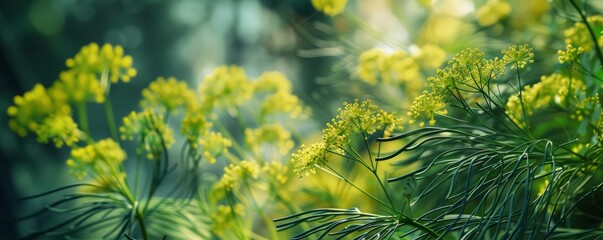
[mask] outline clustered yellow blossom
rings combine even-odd
[[[430,125],[434,125],[436,121],[434,117],[438,114],[444,115],[447,114],[446,105],[441,96],[431,92],[424,91],[423,94],[415,98],[411,106],[410,111],[406,114],[411,118],[408,123],[413,124],[418,121],[419,127],[423,127],[426,123],[422,119],[427,119]]]
[[[326,124],[326,128],[323,131],[322,141],[308,146],[302,145],[298,151],[292,155],[291,163],[296,174],[300,177],[315,173],[316,166],[324,165],[327,153],[343,154],[345,145],[349,143],[351,136],[359,136],[366,139],[377,131],[383,130],[385,136],[390,135],[394,130],[401,129],[400,121],[394,114],[386,112],[368,100],[361,103],[357,100],[352,103],[345,103],[343,108],[338,109],[338,114],[331,122]]]
[[[235,188],[237,184],[243,181],[253,180],[258,178],[260,173],[261,169],[256,161],[242,161],[236,164],[231,164],[224,168],[224,173],[221,179],[214,188],[223,189],[229,191]]]
[[[253,86],[254,92],[263,92],[272,93],[285,92],[290,93],[292,90],[292,85],[290,81],[283,74],[279,72],[272,71],[270,72],[264,72],[257,80],[253,81]]]
[[[89,73],[102,75],[106,75],[112,83],[116,83],[120,80],[124,82],[128,82],[137,75],[137,70],[131,66],[133,62],[132,57],[128,55],[124,55],[124,51],[122,47],[117,45],[113,46],[109,44],[104,44],[100,49],[97,43],[92,43],[83,47],[73,58],[69,58],[66,62],[66,64],[70,69],[79,73]]]
[[[100,48],[95,42],[83,47],[73,58],[68,59],[66,63],[68,70],[61,72],[58,78],[48,90],[40,84],[35,85],[32,90],[14,98],[14,105],[9,107],[7,111],[9,118],[9,128],[21,136],[25,136],[29,132],[36,132],[39,142],[48,143],[51,139],[58,148],[64,145],[70,146],[79,141],[82,135],[71,115],[70,103],[83,107],[88,102],[104,103],[108,88],[109,80],[115,82],[119,80],[126,82],[136,75],[136,71],[132,66],[132,57],[124,56],[123,47],[106,44]],[[84,111],[78,114],[86,114]]]
[[[76,124],[71,117],[71,108],[55,89],[46,89],[40,84],[36,84],[33,89],[25,93],[21,96],[15,96],[14,100],[14,104],[7,109],[7,113],[9,117],[9,128],[20,136],[24,137],[29,132],[34,132],[38,136],[37,140],[43,143],[47,143],[51,139],[58,148],[64,145],[71,146],[80,140],[79,131]]]
[[[265,164],[262,168],[262,172],[266,174],[270,178],[274,179],[277,184],[285,184],[287,181],[289,176],[288,167],[280,162],[276,161],[272,161],[270,162]]]
[[[324,13],[325,15],[332,16],[338,15],[339,13],[343,12],[348,0],[312,0],[312,4],[314,8]]]
[[[138,149],[140,155],[144,149],[147,153],[147,157],[150,159],[159,159],[165,148],[169,148],[174,142],[174,137],[171,129],[166,124],[162,115],[157,114],[154,110],[147,109],[138,113],[133,111],[123,119],[123,125],[119,129],[122,140],[134,140],[135,137],[140,140],[140,145]]]
[[[253,88],[244,70],[237,66],[221,66],[216,68],[209,74],[205,77],[199,88],[199,93],[201,97],[201,102],[203,109],[211,111],[215,107],[226,107],[232,114],[236,114],[238,107],[243,104],[251,98],[253,93]]]
[[[484,58],[485,54],[478,49],[470,48],[459,53],[449,61],[445,68],[436,70],[436,76],[428,78],[428,85],[431,89],[432,92],[440,97],[446,102],[450,96],[450,90],[455,88],[464,89],[468,88],[473,90],[484,85],[488,80],[496,77],[503,73],[504,73],[504,63],[497,58],[490,60]]]
[[[105,100],[105,92],[101,86],[100,82],[95,74],[91,72],[65,71],[60,73],[58,80],[54,82],[52,88],[65,95],[69,102],[79,104],[86,102],[90,102],[103,103]]]
[[[203,157],[205,157],[208,162],[212,164],[216,162],[216,158],[220,156],[225,153],[232,144],[231,140],[222,136],[221,132],[209,132],[209,133],[201,137],[198,142],[203,152]]]
[[[126,158],[126,153],[120,146],[118,143],[109,138],[110,139],[104,139],[86,146],[85,147],[75,148],[71,150],[71,156],[67,161],[67,165],[71,168],[71,172],[76,178],[81,179],[86,176],[89,170],[91,170],[99,176],[107,174],[116,173],[119,171],[119,166]]]
[[[198,139],[206,135],[211,127],[212,127],[212,123],[206,120],[204,112],[198,111],[186,111],[182,120],[181,128],[181,132],[186,138],[188,144],[195,150],[198,146]]]
[[[71,116],[62,114],[54,115],[45,118],[44,120],[35,131],[38,137],[37,140],[42,143],[46,143],[50,140],[52,140],[57,148],[64,146],[62,145],[72,146],[81,139],[81,132]]]
[[[360,103],[357,99],[352,103],[343,102],[344,108],[338,108],[338,114],[331,122],[326,124],[326,127],[323,131],[323,141],[331,148],[333,147],[338,148],[346,144],[349,140],[349,136],[353,134],[363,134],[367,137],[379,130],[384,130],[384,135],[390,135],[395,129],[399,129],[400,127],[398,118],[394,115],[383,110],[369,100]]]
[[[597,121],[593,122],[598,122],[598,118],[601,114],[594,115],[596,109],[600,108],[600,99],[598,94],[593,95],[595,96],[587,97],[583,96],[579,98],[577,96],[574,100],[572,107],[573,112],[571,112],[569,117],[573,120],[582,121],[586,119],[590,121],[590,118],[596,117]]]
[[[148,87],[142,90],[142,94],[143,98],[140,104],[143,108],[159,108],[163,111],[174,112],[180,107],[184,107],[188,110],[191,110],[195,108],[196,100],[195,92],[188,88],[187,82],[179,81],[173,77],[163,78],[165,77],[158,77],[155,81],[151,82]]]
[[[260,114],[262,116],[266,116],[281,113],[288,113],[291,118],[297,118],[305,111],[298,97],[290,93],[286,92],[277,92],[277,93],[267,96],[262,103]]]
[[[477,10],[476,15],[478,22],[481,26],[489,26],[494,24],[507,17],[511,12],[511,5],[507,1],[503,0],[488,0],[488,2]]]
[[[585,50],[583,51],[592,51],[594,46],[593,41],[591,37],[587,27],[584,23],[580,22],[576,22],[573,27],[569,28],[564,31],[566,45],[572,45]],[[591,16],[587,18],[587,22],[590,24],[593,29],[599,29],[603,28],[603,16],[596,15],[598,16]],[[601,33],[597,31],[594,32],[596,35],[599,47],[603,45],[603,37]]]
[[[447,57],[447,53],[441,48],[435,45],[427,44],[420,47],[419,51],[415,57],[416,61],[424,68],[429,69],[434,69],[441,66],[445,62]]]
[[[270,124],[266,125],[262,125],[260,128],[254,129],[245,129],[245,142],[257,153],[261,153],[263,144],[270,144],[276,146],[281,154],[286,154],[293,148],[294,144],[290,132],[285,129],[282,125],[278,124]]]
[[[559,63],[564,63],[568,62],[568,63],[576,61],[580,55],[584,52],[584,49],[581,47],[576,48],[572,45],[571,44],[567,44],[566,46],[566,50],[558,50],[558,59]]]
[[[282,113],[286,113],[292,118],[297,118],[307,111],[302,104],[298,97],[293,94],[291,82],[281,73],[277,72],[264,72],[259,78],[254,81],[252,81],[254,93],[259,97],[264,94],[262,101],[260,112],[260,116],[265,117]]]
[[[416,58],[403,51],[395,51],[388,54],[379,49],[372,49],[362,53],[358,60],[358,65],[357,74],[360,79],[365,82],[375,86],[380,78],[383,83],[404,84],[410,87],[421,85],[421,81],[420,66]]]
[[[508,64],[512,64],[512,67],[523,68],[525,67],[527,63],[534,63],[533,57],[534,59],[533,49],[529,48],[527,44],[524,44],[519,46],[514,45],[509,47],[507,50],[502,50],[503,57],[503,61]]]
[[[521,100],[518,94],[513,95],[507,100],[506,107],[506,112],[517,125],[524,128],[526,125],[524,117],[524,111],[526,116],[527,117],[532,116],[536,110],[548,107],[552,104],[556,104],[558,106],[562,106],[565,102],[568,94],[573,94],[578,90],[582,91],[585,90],[585,86],[579,79],[570,79],[569,77],[558,74],[554,74],[547,76],[542,76],[539,82],[531,86],[529,85],[524,87],[521,94]]]
[[[326,163],[327,145],[323,142],[319,142],[313,144],[309,146],[302,144],[297,152],[293,153],[290,161],[294,172],[300,177],[307,176],[311,173],[315,175],[317,166],[322,166]]]

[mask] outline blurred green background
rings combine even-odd
[[[6,220],[32,213],[42,208],[49,198],[58,199],[60,194],[20,202],[17,198],[48,191],[76,181],[67,174],[65,161],[69,154],[67,150],[37,143],[31,133],[25,138],[20,138],[8,129],[6,110],[13,102],[13,97],[31,89],[37,82],[49,87],[65,67],[65,60],[78,52],[81,47],[92,42],[118,44],[123,46],[126,53],[132,55],[139,75],[128,84],[119,84],[112,89],[112,97],[117,122],[131,111],[137,109],[141,90],[158,76],[173,76],[181,80],[186,80],[195,89],[202,77],[215,67],[224,64],[236,64],[242,66],[250,77],[257,77],[264,71],[281,71],[295,83],[294,92],[310,106],[317,106],[311,95],[317,87],[314,80],[317,76],[328,74],[332,58],[301,58],[297,50],[312,47],[303,35],[312,29],[311,24],[317,20],[329,22],[328,18],[316,13],[309,1],[283,0],[179,0],[169,1],[147,0],[37,0],[33,1],[0,1],[0,108],[4,112],[0,118],[0,156],[2,163],[0,169],[0,219]],[[36,218],[19,224],[12,221],[2,221],[0,236],[14,236],[38,229],[50,219]],[[105,122],[92,120],[92,129],[100,129],[98,134],[102,136]],[[329,114],[317,110],[312,118],[323,123]],[[91,119],[102,110],[91,107]]]

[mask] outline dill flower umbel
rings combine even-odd
[[[232,144],[231,140],[222,136],[221,132],[210,132],[206,135],[202,136],[199,140],[198,144],[202,147],[203,153],[203,157],[205,157],[208,162],[212,164],[216,162],[216,158],[220,156],[225,153]]]
[[[260,114],[261,116],[274,115],[272,114],[287,113],[292,118],[296,118],[300,116],[305,111],[298,97],[290,93],[286,92],[277,92],[277,93],[267,96],[264,100],[261,107]]]
[[[263,125],[259,128],[255,129],[245,129],[245,142],[257,153],[261,153],[263,144],[269,144],[273,145],[277,147],[279,153],[284,154],[288,153],[292,149],[294,145],[290,132],[285,129],[282,125],[278,124],[271,124],[267,125]]]
[[[581,47],[576,48],[572,45],[571,44],[567,44],[566,46],[566,50],[558,50],[558,59],[559,63],[564,63],[568,62],[568,63],[576,61],[580,55],[584,52],[584,49]]]
[[[253,81],[253,86],[254,92],[258,92],[277,93],[281,92],[292,93],[292,85],[290,81],[286,77],[286,76],[279,72],[272,71],[270,72],[264,72],[257,80]]]
[[[257,162],[253,161],[242,161],[236,164],[231,164],[224,168],[224,173],[221,179],[215,187],[220,189],[224,189],[229,191],[235,188],[237,184],[241,181],[245,181],[258,178],[261,171],[261,169]]]
[[[37,131],[40,125],[44,124],[44,120],[51,115],[70,115],[72,109],[63,101],[51,89],[47,90],[42,84],[36,84],[33,89],[20,96],[19,95],[14,97],[14,104],[7,109],[7,113],[9,117],[9,128],[15,132],[20,136],[26,136],[28,132],[33,132]]]
[[[431,92],[424,91],[423,94],[415,98],[411,106],[410,111],[406,114],[411,118],[408,123],[412,124],[418,122],[420,127],[423,127],[425,124],[424,120],[428,120],[430,125],[436,124],[435,115],[440,114],[447,114],[446,105],[441,96]]]
[[[289,176],[288,167],[285,165],[277,161],[273,161],[266,163],[262,168],[262,172],[272,179],[274,179],[276,183],[281,184],[285,184],[287,181]]]
[[[379,79],[385,83],[402,84],[407,83],[407,87],[411,87],[419,85],[422,78],[420,71],[420,66],[415,57],[403,51],[395,51],[391,53],[386,53],[379,49],[372,49],[362,53],[358,60],[358,67],[357,72],[359,79],[371,85],[376,85]]]
[[[524,44],[519,46],[514,45],[510,46],[507,50],[502,50],[503,57],[503,61],[508,64],[513,64],[512,67],[523,68],[525,67],[527,63],[534,63],[533,57],[534,59],[533,49],[529,48],[527,44]]]
[[[147,157],[150,159],[158,159],[165,149],[170,148],[174,141],[172,130],[165,123],[162,115],[158,114],[152,110],[147,109],[141,112],[131,112],[129,116],[123,118],[123,125],[118,129],[121,133],[121,140],[134,140],[135,137],[141,141],[138,150],[140,155],[144,149],[147,153]]]
[[[312,0],[312,5],[313,3],[314,8],[322,12],[326,15],[330,16],[334,16],[337,15],[343,11],[347,3],[347,0]]]
[[[362,53],[358,59],[358,64],[357,73],[359,78],[363,81],[371,85],[376,85],[380,76],[380,63],[386,56],[385,52],[380,49],[375,48],[375,49],[368,50]]]
[[[137,70],[131,66],[133,62],[132,57],[128,55],[124,55],[124,51],[122,47],[118,45],[114,46],[110,44],[105,44],[99,48],[99,45],[95,43],[90,44],[85,46],[72,58],[67,59],[66,66],[75,71],[80,72],[84,72],[102,75],[106,73],[108,78],[111,82],[116,83],[120,80],[127,83],[134,77],[137,75]]]
[[[81,179],[86,176],[89,170],[91,170],[98,176],[116,173],[118,172],[119,165],[126,159],[126,153],[120,146],[118,143],[109,138],[107,138],[83,147],[71,149],[71,157],[67,160],[67,164],[71,169],[70,171],[76,178]]]
[[[193,148],[197,148],[199,144],[198,145],[198,141],[199,137],[205,136],[208,132],[212,125],[212,123],[207,120],[202,112],[193,110],[191,111],[186,111],[182,120],[181,128],[181,132],[186,138],[188,144]]]
[[[143,100],[141,100],[140,105],[144,108],[150,108],[159,107],[162,111],[175,112],[180,107],[184,107],[187,109],[191,109],[195,107],[191,105],[196,103],[196,97],[194,91],[188,88],[187,82],[179,81],[173,77],[163,78],[165,77],[158,77],[155,81],[151,82],[148,87],[142,90]]]
[[[578,90],[582,91],[585,90],[585,85],[580,80],[576,79],[570,80],[569,77],[558,74],[554,74],[547,76],[542,76],[539,82],[531,86],[525,86],[522,92],[521,99],[519,98],[519,94],[512,95],[507,101],[506,106],[506,112],[517,125],[524,128],[527,124],[523,121],[525,112],[526,117],[533,115],[535,111],[545,108],[553,104],[560,106],[564,104],[569,94],[573,94]]]
[[[316,172],[316,166],[321,166],[325,164],[327,160],[326,158],[327,150],[325,142],[319,142],[308,146],[302,144],[299,149],[296,153],[292,154],[290,161],[294,171],[298,177],[309,176],[310,173],[315,174]]]
[[[388,135],[395,129],[400,128],[399,121],[396,116],[381,109],[369,100],[360,103],[357,99],[352,103],[343,102],[344,107],[338,109],[338,115],[329,123],[327,123],[326,127],[323,131],[324,134],[322,140],[331,148],[336,148],[340,147],[349,141],[348,137],[353,134],[365,134],[365,138],[379,130],[384,130],[384,135]]]
[[[494,24],[498,22],[502,19],[507,17],[511,12],[511,5],[504,0],[488,0],[488,2],[477,10],[477,16],[478,23],[482,26],[489,26]]]
[[[101,103],[105,101],[105,93],[99,81],[94,73],[69,70],[61,72],[58,80],[54,82],[52,88],[65,94],[69,102],[74,103],[92,102]]]
[[[205,109],[211,110],[215,107],[226,107],[232,115],[237,113],[236,108],[252,98],[253,90],[252,86],[243,69],[237,66],[220,66],[207,75],[199,87],[199,93],[204,110]]]
[[[564,32],[566,45],[572,45],[579,48],[581,47],[585,51],[592,51],[594,46],[593,42],[589,34],[587,27],[584,23],[580,22],[576,22],[573,27],[568,28]],[[599,29],[603,28],[603,16],[596,15],[598,16],[591,16],[587,18],[587,22],[595,29]],[[594,31],[597,38],[597,44],[602,47],[603,44],[603,37],[599,31]]]
[[[72,117],[68,115],[62,114],[54,115],[45,118],[44,120],[35,131],[38,137],[37,140],[42,143],[47,143],[51,139],[57,148],[61,148],[64,144],[70,147],[80,140],[81,131],[78,128]]]

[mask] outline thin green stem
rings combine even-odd
[[[82,101],[77,103],[77,107],[79,123],[81,127],[82,130],[88,135],[88,139],[91,139],[91,134],[89,129],[87,113],[86,107],[86,103]]]
[[[111,137],[112,138],[116,141],[118,141],[118,134],[115,122],[114,114],[111,101],[108,97],[104,103],[105,109],[105,113]]]

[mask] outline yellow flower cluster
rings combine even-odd
[[[488,2],[477,10],[476,15],[479,25],[484,26],[489,26],[494,24],[507,17],[511,12],[511,5],[507,1],[503,0],[488,0]]]
[[[418,121],[419,127],[425,126],[423,119],[428,119],[430,125],[434,125],[436,121],[435,119],[435,115],[440,114],[444,115],[447,114],[446,105],[441,96],[432,92],[423,91],[423,94],[415,98],[411,106],[410,111],[406,113],[411,119],[409,120],[409,124],[413,124]]]
[[[58,148],[64,145],[71,146],[79,140],[79,131],[76,124],[71,117],[71,109],[62,96],[56,89],[46,89],[40,84],[36,84],[33,89],[25,93],[21,96],[15,96],[14,100],[14,104],[7,109],[7,113],[9,117],[9,128],[20,136],[25,137],[29,131],[36,133],[40,142],[46,143],[51,139]]]
[[[262,168],[262,172],[266,173],[267,176],[275,180],[276,183],[281,184],[285,184],[287,181],[289,176],[288,167],[285,165],[277,161],[272,161],[270,162],[265,164]]]
[[[150,159],[159,159],[165,148],[169,148],[174,143],[174,139],[172,131],[166,124],[162,115],[157,114],[154,110],[147,109],[139,113],[133,112],[123,119],[123,125],[119,129],[122,140],[134,140],[135,137],[141,141],[138,150],[140,155],[144,149],[147,153],[147,157]]]
[[[585,51],[582,47],[575,48],[573,45],[569,44],[567,45],[566,46],[566,50],[558,50],[558,59],[559,63],[564,63],[568,62],[568,63],[576,61],[580,55]]]
[[[59,79],[55,82],[51,88],[56,89],[60,93],[65,95],[65,97],[69,102],[79,104],[77,103],[90,102],[103,103],[105,100],[105,92],[101,85],[100,81],[97,78],[96,74],[91,72],[64,71],[59,74]]]
[[[373,49],[363,52],[358,59],[358,66],[357,73],[359,78],[363,81],[372,85],[376,85],[380,79],[385,83],[404,84],[408,87],[420,86],[422,78],[420,72],[421,64],[428,68],[434,65],[439,65],[445,58],[445,53],[436,46],[430,45],[426,46],[417,56],[412,56],[403,51],[395,51],[388,54],[379,49]],[[442,58],[442,53],[444,54]]]
[[[136,71],[132,66],[132,57],[124,56],[123,47],[106,44],[100,48],[95,42],[84,47],[72,58],[68,59],[66,63],[68,70],[61,72],[58,78],[48,90],[38,83],[32,90],[14,98],[14,105],[6,109],[10,118],[9,123],[9,128],[21,136],[25,136],[28,132],[35,132],[38,136],[38,141],[45,143],[52,140],[57,147],[65,145],[70,146],[79,141],[82,135],[71,115],[70,103],[83,106],[87,101],[101,103],[105,101],[105,95],[108,90],[109,79],[116,83],[119,79],[126,82],[136,75]],[[103,86],[102,78],[106,82]]]
[[[199,87],[199,93],[201,97],[202,107],[205,110],[211,111],[214,107],[226,107],[232,114],[236,113],[236,108],[252,98],[253,90],[252,86],[246,75],[245,71],[241,68],[237,66],[221,66],[213,70],[213,72],[206,76]]]
[[[329,147],[329,149],[335,148],[336,149],[346,144],[349,140],[349,136],[353,134],[363,134],[367,137],[379,130],[384,130],[384,135],[387,136],[391,134],[395,129],[400,129],[399,121],[396,116],[383,110],[369,100],[359,103],[358,98],[352,103],[343,102],[344,108],[338,108],[338,114],[331,122],[326,124],[326,127],[323,131],[323,140]]]
[[[188,144],[195,150],[198,146],[199,138],[206,135],[211,127],[212,127],[212,123],[206,120],[204,112],[199,111],[186,111],[182,120],[181,132],[186,138]]]
[[[527,115],[526,117],[533,115],[536,110],[548,107],[552,104],[556,104],[558,106],[562,106],[565,101],[568,94],[573,94],[577,91],[581,91],[585,90],[585,85],[580,81],[576,79],[571,80],[567,77],[559,74],[554,74],[547,76],[542,76],[539,82],[531,86],[525,86],[522,92],[521,99],[520,101],[519,94],[513,95],[507,100],[506,107],[506,112],[517,125],[524,128],[526,125],[523,112]]]
[[[208,162],[212,164],[216,162],[216,158],[220,156],[225,153],[232,144],[231,140],[222,136],[221,132],[210,132],[205,135],[201,136],[198,143],[202,147],[203,151],[203,157],[205,157]]]
[[[312,0],[312,4],[314,8],[322,12],[326,15],[330,16],[334,16],[337,15],[343,11],[347,3],[347,0]]]
[[[80,135],[82,134],[71,116],[62,114],[57,115],[53,115],[45,118],[43,122],[35,131],[38,137],[37,140],[42,143],[46,143],[50,140],[52,140],[57,148],[64,146],[62,145],[72,146],[82,138]]]
[[[292,84],[282,73],[278,72],[270,71],[272,72],[266,72],[261,75],[257,80],[253,81],[253,86],[254,92],[258,92],[275,93],[281,92],[292,93]]]
[[[585,50],[583,51],[592,51],[594,46],[593,42],[588,31],[587,27],[584,23],[580,22],[576,22],[573,27],[566,29],[564,33],[565,37],[565,41],[566,45],[572,45]],[[591,16],[587,18],[587,22],[590,24],[593,29],[599,29],[603,28],[603,16]],[[600,32],[596,31],[598,44],[599,46],[603,46],[603,37]]]
[[[143,99],[140,104],[143,108],[158,108],[163,112],[170,112],[174,113],[179,107],[184,107],[188,110],[191,109],[195,109],[196,99],[195,92],[188,88],[187,82],[179,81],[173,77],[169,77],[166,79],[163,77],[158,77],[155,81],[151,82],[148,87],[142,90]]]
[[[290,161],[294,171],[298,177],[308,176],[310,173],[315,174],[317,166],[322,166],[326,163],[327,145],[323,142],[319,142],[313,144],[309,146],[302,144],[297,152],[292,154]]]
[[[407,115],[411,117],[409,123],[413,123],[418,122],[421,127],[425,125],[425,120],[428,120],[430,125],[434,125],[436,121],[434,117],[437,114],[447,114],[446,104],[453,95],[457,98],[467,101],[477,100],[481,96],[480,92],[490,87],[486,85],[491,84],[492,80],[502,77],[505,73],[505,68],[508,63],[515,67],[524,68],[528,63],[532,63],[534,55],[531,48],[526,45],[516,46],[514,45],[505,50],[500,51],[503,55],[502,60],[497,57],[489,59],[485,59],[485,53],[475,48],[462,51],[450,60],[445,68],[436,70],[436,77],[428,77],[428,85],[431,91],[424,91],[423,94],[415,98]]]
[[[338,109],[338,114],[331,122],[326,124],[326,128],[323,131],[322,141],[309,146],[302,145],[298,151],[292,155],[291,163],[296,174],[301,177],[310,173],[315,173],[316,166],[323,165],[326,161],[326,153],[332,153],[343,154],[343,148],[350,140],[350,136],[355,135],[359,135],[366,138],[377,131],[383,130],[385,136],[390,135],[394,130],[402,128],[400,121],[394,114],[386,112],[368,100],[361,103],[357,100],[352,103],[345,103],[343,108]]]
[[[223,189],[227,191],[234,189],[239,182],[248,180],[257,179],[259,176],[261,169],[257,162],[253,161],[242,161],[236,164],[231,164],[224,169],[224,173],[220,181],[216,184],[215,188],[219,189]]]
[[[113,173],[117,173],[119,170],[119,166],[126,158],[126,154],[119,144],[111,139],[104,139],[80,148],[75,148],[71,150],[71,158],[67,160],[67,164],[71,169],[72,174],[79,179],[85,177],[90,169],[95,173],[100,176]]]
[[[281,113],[287,113],[292,118],[296,118],[301,116],[303,112],[308,111],[303,106],[297,96],[293,95],[291,82],[282,74],[278,72],[264,72],[259,78],[252,82],[254,91],[259,95],[263,93],[267,94],[263,100],[259,116],[264,117]]]
[[[441,48],[435,45],[427,44],[420,47],[419,52],[414,56],[418,64],[427,69],[434,69],[441,66],[445,62],[447,57],[447,53]]]
[[[529,48],[527,44],[524,44],[519,46],[514,45],[509,47],[507,50],[502,50],[503,57],[503,61],[508,64],[512,64],[512,67],[523,68],[525,67],[527,63],[534,63],[533,57],[534,59],[533,49]]]
[[[436,76],[428,78],[428,85],[431,89],[432,92],[440,97],[446,102],[450,96],[449,94],[450,90],[455,88],[466,89],[468,88],[472,90],[485,84],[488,80],[496,77],[504,73],[504,63],[496,58],[492,60],[488,60],[484,58],[485,54],[478,49],[467,49],[459,53],[449,61],[445,68],[436,70]]]
[[[124,49],[120,46],[113,46],[109,44],[104,44],[100,49],[97,43],[92,43],[83,47],[73,58],[69,58],[66,62],[67,67],[78,74],[81,73],[90,73],[94,74],[105,75],[109,78],[111,82],[116,83],[120,80],[124,82],[128,82],[137,75],[137,70],[131,66],[133,62],[132,57],[128,55],[124,55]]]
[[[55,101],[55,100],[42,84],[36,84],[33,89],[20,96],[19,95],[14,97],[14,105],[9,107],[7,111],[8,116],[12,118],[9,121],[9,127],[19,135],[24,137],[29,132],[37,130],[44,120],[44,119],[53,114],[70,114],[70,107],[66,104]]]
[[[293,148],[294,144],[290,132],[283,127],[279,124],[270,124],[266,125],[262,125],[260,128],[254,129],[245,129],[245,139],[247,144],[257,153],[261,153],[263,149],[261,148],[265,144],[270,144],[276,146],[281,154],[286,154]]]
[[[305,111],[298,97],[288,92],[279,91],[277,93],[267,96],[262,103],[260,114],[262,117],[276,114],[281,113],[288,113],[291,118],[296,118],[300,116]]]

